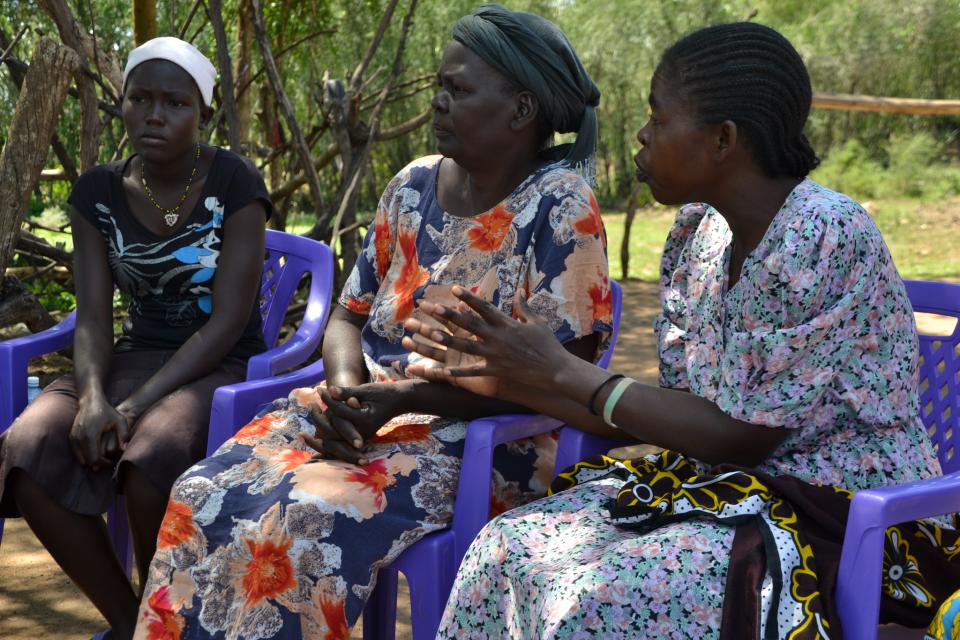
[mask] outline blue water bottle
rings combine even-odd
[[[39,384],[39,377],[35,376],[29,376],[27,379],[27,401],[29,405],[41,392]]]

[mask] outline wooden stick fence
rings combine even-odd
[[[960,100],[935,100],[881,97],[862,95],[821,93],[815,93],[812,102],[813,108],[850,111],[882,112],[887,113],[929,115],[960,115]]]

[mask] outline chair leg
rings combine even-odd
[[[451,585],[441,584],[435,579],[429,579],[428,574],[412,572],[407,577],[410,595],[412,634],[413,640],[435,640],[449,594]]]
[[[432,534],[410,549],[409,555],[401,556],[396,564],[407,579],[407,584],[410,588],[410,622],[413,627],[413,640],[433,640],[437,635],[453,582],[457,574],[457,568],[453,558],[453,537],[448,531]]]
[[[398,578],[398,571],[389,567],[379,571],[376,585],[367,602],[363,612],[363,640],[394,640],[395,636]]]
[[[133,551],[124,499],[118,496],[108,512],[108,529],[118,558],[129,578],[132,574]]]

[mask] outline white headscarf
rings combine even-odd
[[[207,57],[202,54],[194,45],[175,37],[164,36],[151,39],[135,49],[130,54],[123,75],[124,88],[128,77],[133,69],[140,64],[149,60],[161,59],[169,61],[179,66],[191,76],[197,85],[206,106],[211,106],[213,90],[217,75],[217,70]]]

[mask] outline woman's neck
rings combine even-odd
[[[182,185],[192,173],[195,166],[199,164],[196,146],[191,146],[188,151],[168,162],[160,163],[147,161],[143,156],[139,156],[139,160],[142,164],[146,177],[160,186],[177,185]]]
[[[465,167],[455,162],[456,169],[451,181],[447,183],[444,195],[456,211],[449,211],[456,214],[469,215],[479,214],[492,208],[508,196],[530,175],[544,163],[536,153],[517,155],[506,155],[482,166]]]
[[[753,173],[725,181],[725,188],[719,194],[708,202],[723,216],[731,230],[734,240],[745,255],[750,253],[760,242],[770,224],[800,180],[796,178],[770,178],[762,174]]]

